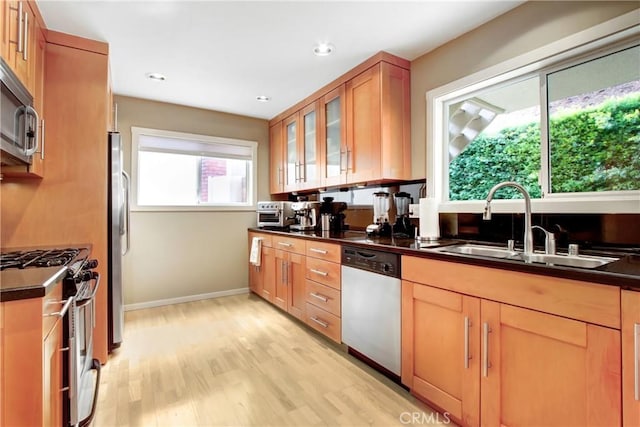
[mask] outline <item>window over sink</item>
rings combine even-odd
[[[567,38],[431,91],[427,95],[428,122],[427,129],[429,195],[440,200],[440,212],[481,212],[479,202],[485,199],[491,187],[502,181],[516,181],[525,187],[531,195],[535,212],[599,213],[614,212],[640,213],[640,30],[637,24],[630,27],[620,22],[621,29],[602,35],[602,29],[594,28],[592,37],[588,31],[578,40]],[[523,202],[503,202],[504,212],[512,212]],[[506,190],[498,196],[503,199],[521,198],[520,194]]]
[[[234,209],[250,209],[255,203],[255,167],[257,160],[257,142],[161,130],[132,127],[132,164],[134,179],[132,188],[134,193],[135,208],[142,210]]]

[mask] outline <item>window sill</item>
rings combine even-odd
[[[256,212],[256,205],[250,205],[248,206],[136,206],[131,208],[131,212]]]

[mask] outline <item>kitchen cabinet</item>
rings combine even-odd
[[[306,321],[308,325],[336,342],[341,343],[341,276],[340,263],[341,249],[340,245],[322,242],[306,241],[306,296],[307,312]]]
[[[33,12],[36,7],[35,3],[26,1],[8,0],[2,3],[3,14],[2,55],[5,61],[14,72],[28,90],[33,94],[34,90],[33,60],[33,56],[35,44],[35,30],[36,14]]]
[[[31,35],[31,40],[29,49],[29,91],[33,97],[34,108],[38,112],[40,120],[38,127],[38,148],[32,157],[32,163],[28,166],[9,166],[3,167],[3,176],[9,178],[13,177],[26,178],[44,178],[44,173],[45,145],[46,141],[45,130],[44,105],[44,80],[46,45],[46,41],[44,33],[45,29],[39,18],[35,18],[30,21],[30,26],[33,27],[29,34]],[[37,9],[35,4],[29,3],[29,6],[34,8],[32,15],[35,17],[40,15],[34,11]],[[12,2],[5,2],[3,10],[11,9],[7,4]],[[26,82],[21,78],[21,79],[26,86]],[[24,3],[26,8],[27,2],[22,2]]]
[[[262,297],[268,301],[272,302],[275,291],[275,252],[271,245],[271,236],[267,234],[249,232],[249,248],[251,248],[252,238],[257,237],[262,239],[261,261],[260,266],[250,265],[249,274],[249,281],[250,289],[257,295]]]
[[[640,426],[640,292],[622,290],[622,394],[623,416],[623,425],[628,426]]]
[[[284,179],[283,136],[283,124],[281,120],[270,126],[269,148],[270,152],[270,193],[275,194],[284,192]]]
[[[464,425],[621,425],[621,379],[619,315],[619,289],[615,287],[418,258],[405,256],[403,260],[403,338],[402,381],[415,394],[446,412]],[[560,295],[573,295],[569,299]]]
[[[411,179],[410,140],[410,79],[409,70],[386,62],[381,62],[346,83],[346,122],[347,130],[346,153],[347,183],[352,184],[370,181]]]
[[[304,320],[305,312],[305,288],[304,273],[305,271],[304,240],[293,238],[277,236],[273,236],[272,243],[275,249],[275,293],[273,299],[274,304],[295,317]]]
[[[271,193],[299,191],[331,186],[411,179],[410,100],[410,81],[409,62],[385,53],[380,53],[352,70],[316,93],[272,120],[271,125],[270,147],[275,153],[271,158]],[[284,185],[277,185],[282,172]],[[281,157],[278,152],[279,148],[285,152]]]
[[[2,387],[6,392],[1,395],[2,405],[2,425],[57,426],[62,425],[62,339],[63,319],[59,313],[65,301],[62,301],[62,285],[58,282],[45,297],[3,302],[0,310],[3,326],[2,367],[3,377]]]
[[[320,102],[321,106],[320,111],[319,125],[321,133],[320,140],[320,174],[321,185],[328,187],[338,185],[346,181],[346,167],[344,163],[346,152],[346,131],[344,123],[346,115],[345,90],[345,85],[341,84],[340,86],[322,97]]]

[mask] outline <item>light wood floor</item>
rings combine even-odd
[[[126,312],[124,342],[103,368],[100,392],[94,426],[240,426],[377,425],[381,426],[406,425],[410,414],[419,412],[423,426],[431,410],[414,398],[406,391],[361,363],[287,315],[254,295],[235,296],[135,311]]]

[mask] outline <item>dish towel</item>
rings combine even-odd
[[[253,237],[252,242],[250,254],[250,260],[249,258],[250,263],[256,266],[260,266],[261,262],[261,257],[262,237]]]

